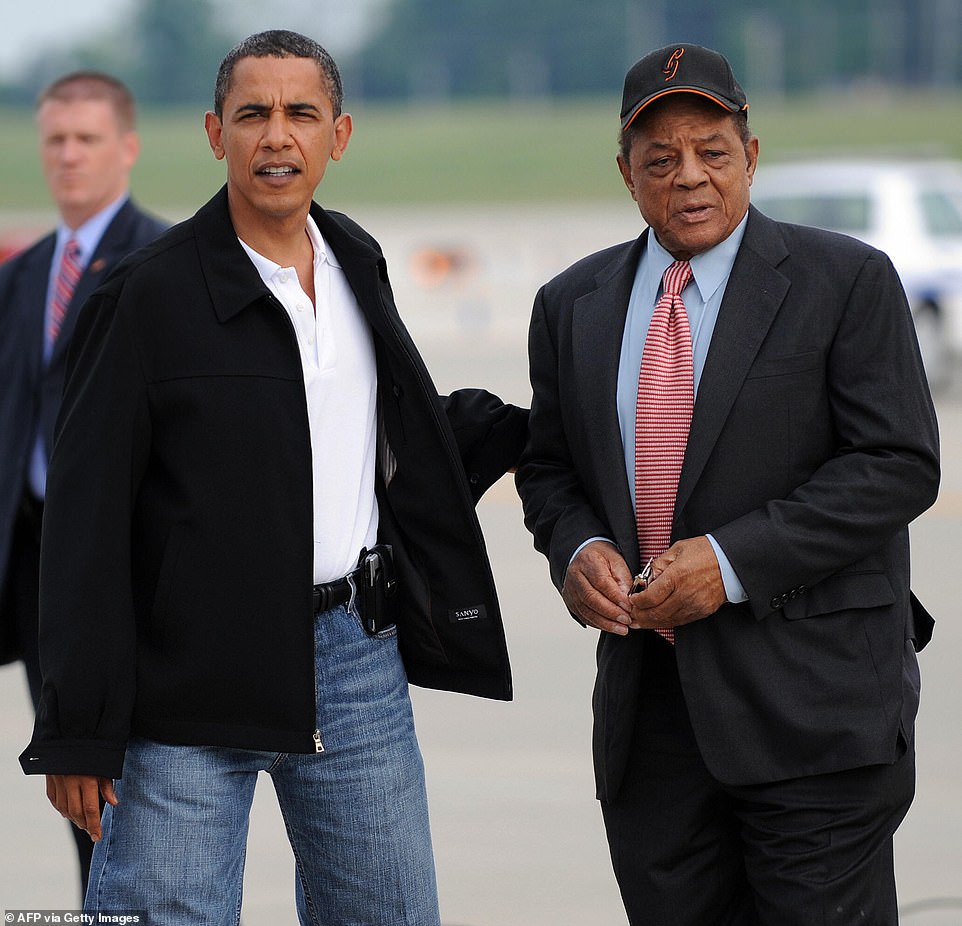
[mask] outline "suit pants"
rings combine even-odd
[[[38,649],[40,530],[43,504],[35,499],[24,498],[16,520],[12,537],[10,557],[0,613],[10,629],[16,636],[16,648],[24,663],[31,698],[35,711],[39,703],[41,687],[41,673]],[[89,873],[93,847],[89,834],[69,823],[76,847],[80,871],[81,899],[85,892]]]
[[[601,804],[614,868],[631,926],[849,926],[853,923],[881,926],[898,923],[893,856],[893,834],[913,801],[915,782],[914,752],[910,746],[897,763],[748,786],[726,785],[714,778],[704,764],[695,741],[677,671],[673,648],[652,632],[642,655],[644,675],[629,767],[616,798]]]

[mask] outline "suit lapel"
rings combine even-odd
[[[23,296],[17,309],[22,319],[21,329],[25,334],[26,341],[24,345],[30,359],[31,376],[38,376],[41,368],[44,349],[46,320],[46,296],[52,259],[55,248],[56,237],[51,233],[28,255],[29,264],[25,265],[22,278],[31,284],[21,288]]]
[[[574,397],[583,410],[582,418],[595,465],[607,521],[615,535],[614,539],[626,553],[637,543],[635,520],[625,468],[623,444],[618,416],[617,401],[618,373],[629,299],[639,259],[647,239],[647,230],[639,239],[626,245],[614,260],[595,278],[596,288],[575,300],[572,318],[572,361],[574,377]]]
[[[788,291],[790,282],[776,267],[788,254],[776,224],[752,208],[744,238],[733,266],[714,331],[695,403],[691,428],[676,501],[676,514],[683,510],[701,474],[754,360]]]

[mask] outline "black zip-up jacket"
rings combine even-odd
[[[236,239],[224,188],[197,214],[124,263],[87,304],[79,320],[49,474],[42,557],[40,646],[45,685],[33,739],[20,758],[25,772],[121,776],[126,741],[132,734],[167,742],[294,752],[313,752],[315,698],[312,623],[312,486],[311,449],[303,376],[294,332],[284,309],[266,288]],[[394,456],[378,482],[382,541],[393,545],[400,579],[399,641],[409,679],[414,684],[509,700],[511,680],[499,607],[474,503],[486,488],[517,461],[525,438],[527,414],[478,389],[440,398],[396,310],[383,256],[376,242],[349,218],[312,206],[312,217],[336,254],[375,336],[383,458]]]

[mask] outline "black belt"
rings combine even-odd
[[[357,585],[363,570],[359,567],[344,577],[331,582],[313,586],[313,612],[317,614],[348,602]]]
[[[392,548],[386,544],[380,544],[369,549],[363,548],[358,559],[358,566],[343,578],[313,587],[313,606],[315,615],[350,601],[356,593],[357,597],[355,608],[364,628],[369,634],[377,635],[395,624],[397,582],[394,571]]]

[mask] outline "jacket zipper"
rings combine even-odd
[[[268,292],[267,299],[281,314],[287,322],[290,333],[293,339],[293,345],[297,359],[299,370],[301,367],[300,350],[296,331],[287,311],[277,298],[272,292]],[[312,735],[315,754],[324,754],[325,749],[319,729],[315,729]],[[315,649],[313,629],[312,623],[311,643],[313,651]],[[305,417],[309,416],[305,400],[304,411]],[[315,674],[316,672],[316,653],[313,661]],[[316,692],[316,678],[314,688]],[[315,702],[315,712],[317,707]]]

